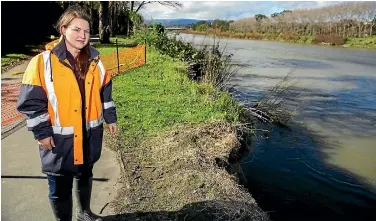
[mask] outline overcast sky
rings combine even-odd
[[[179,10],[163,6],[155,2],[146,5],[144,9],[140,10],[145,19],[174,19],[178,18],[195,19],[212,19],[235,20],[248,17],[252,17],[256,14],[264,14],[269,17],[271,13],[287,10],[291,10],[299,8],[314,8],[327,5],[339,3],[340,2],[320,1],[273,1],[200,1],[184,1],[182,9]]]

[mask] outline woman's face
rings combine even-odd
[[[78,18],[74,18],[71,22],[68,26],[69,27],[63,27],[62,30],[64,36],[71,46],[79,50],[80,50],[84,47],[89,43],[90,35],[90,27],[88,21]]]

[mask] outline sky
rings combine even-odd
[[[287,10],[291,10],[301,8],[315,8],[328,5],[340,3],[341,2],[329,1],[220,1],[180,1],[184,5],[180,10],[160,5],[156,2],[145,5],[145,9],[139,10],[146,20],[153,19],[175,19],[179,18],[192,19],[211,19],[234,20],[242,18],[252,17],[256,14],[263,14],[269,17],[271,13]]]

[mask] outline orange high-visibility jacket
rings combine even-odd
[[[99,57],[99,52],[90,45],[89,69],[86,75],[85,84],[85,103],[86,107],[82,107],[81,95],[75,75],[66,57],[66,46],[63,38],[58,44],[46,45],[47,50],[32,58],[24,74],[17,106],[17,110],[26,115],[28,129],[33,132],[35,140],[39,140],[52,136],[54,140],[56,147],[51,150],[45,150],[39,147],[42,168],[42,172],[48,174],[61,174],[77,171],[77,165],[83,164],[84,159],[83,152],[83,139],[87,139],[88,149],[90,154],[88,164],[93,165],[100,157],[102,148],[103,130],[103,120],[107,123],[115,123],[117,119],[115,105],[111,95],[112,89],[112,83],[110,74],[106,72],[104,67]],[[82,108],[86,109],[86,129],[82,125]],[[87,130],[87,136],[83,137],[83,129]]]

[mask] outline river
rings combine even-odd
[[[259,132],[252,145],[252,151],[244,155],[240,163],[246,181],[246,185],[262,209],[268,212],[273,220],[316,220],[324,218],[345,220],[349,219],[362,220],[376,220],[376,50],[340,48],[261,41],[233,39],[220,39],[221,47],[226,47],[226,53],[232,53],[234,62],[241,67],[230,83],[237,90],[233,94],[238,101],[251,106],[288,74],[288,82],[294,84],[294,92],[286,101],[286,108],[299,107],[286,128],[276,125],[270,129],[270,133]],[[214,42],[209,37],[180,34],[181,38],[197,46]]]

